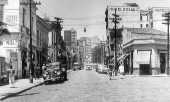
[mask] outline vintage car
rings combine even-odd
[[[48,66],[44,71],[43,69],[43,75],[44,83],[47,84],[50,82],[58,82],[66,80],[65,79],[65,68],[61,68],[61,64],[58,62],[54,62],[56,63],[52,63],[49,65]]]

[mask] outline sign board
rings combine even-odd
[[[125,6],[119,7],[121,6],[118,7],[114,6],[110,6],[108,10],[108,16],[109,18],[113,18],[113,14],[115,14],[115,8],[116,10],[119,15],[123,15],[129,13],[133,13],[140,12],[139,7],[123,7]]]
[[[7,4],[8,2],[8,0],[0,0],[0,5]]]
[[[139,64],[150,64],[151,56],[151,51],[138,51],[136,58],[136,62]]]

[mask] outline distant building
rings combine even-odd
[[[95,36],[90,38],[91,40],[91,47],[94,48],[95,46],[99,46],[97,45],[102,41],[97,37],[99,36]]]
[[[91,63],[92,61],[92,43],[90,38],[88,37],[82,37],[80,38],[81,44],[81,49],[80,50],[83,54],[83,62],[86,63]]]
[[[43,66],[41,65],[47,63],[48,57],[48,44],[49,40],[48,38],[48,34],[50,30],[50,24],[49,24],[42,18],[37,15],[37,24],[36,22],[37,26],[36,24],[37,30],[37,39],[36,37],[37,41],[37,45],[36,58],[37,64],[39,64],[41,66]]]
[[[50,32],[49,32],[48,36],[49,40],[48,45],[48,59],[50,62],[54,62],[59,61],[59,56],[60,58],[61,53],[65,51],[65,44],[63,40],[63,36],[62,38],[61,33],[62,27],[61,29],[61,24],[51,21],[49,21],[49,23],[51,26]]]
[[[73,53],[77,52],[77,34],[76,30],[72,29],[70,30],[65,30],[64,33],[64,40],[66,44],[66,46],[69,50],[75,52]]]

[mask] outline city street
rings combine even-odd
[[[121,76],[114,78],[112,79],[114,80],[109,80],[107,76],[103,74],[99,74],[94,71],[91,71],[81,70],[79,71],[73,71],[69,73],[69,80],[63,83],[57,84],[43,85],[32,89],[28,91],[15,96],[9,98],[5,100],[2,101],[5,102],[166,102],[164,101],[169,102],[170,100],[170,77],[159,77],[145,76],[141,77],[129,76]]]

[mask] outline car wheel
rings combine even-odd
[[[46,85],[50,83],[47,81],[44,82],[45,86]]]

